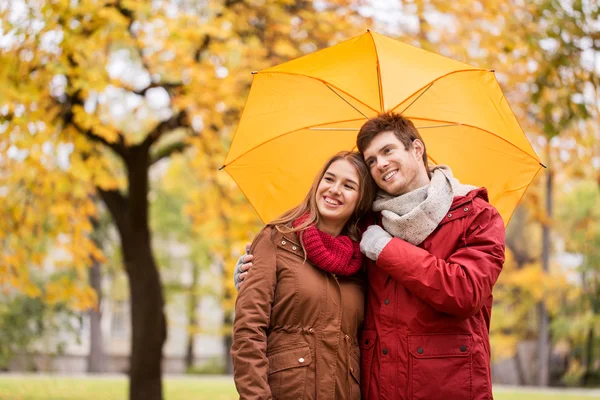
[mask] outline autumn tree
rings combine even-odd
[[[93,199],[99,196],[110,213],[120,239],[124,267],[129,283],[132,323],[129,399],[162,399],[161,367],[162,349],[166,336],[163,289],[158,267],[152,251],[149,221],[149,169],[160,160],[209,140],[226,145],[243,104],[251,78],[250,72],[329,45],[362,31],[354,3],[335,0],[314,5],[308,1],[277,1],[256,3],[232,0],[216,3],[116,0],[94,0],[40,2],[33,0],[2,3],[2,45],[0,77],[3,89],[0,99],[0,125],[3,136],[0,146],[2,213],[8,217],[0,229],[3,249],[0,284],[13,287],[30,295],[55,300],[66,299],[85,310],[96,300],[85,279],[88,266],[103,258],[92,238],[92,221],[97,211]],[[50,252],[59,249],[63,257],[61,266],[73,269],[78,275],[47,284],[41,290],[29,277]]]

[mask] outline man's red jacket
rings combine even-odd
[[[487,191],[481,188],[454,199],[450,210],[438,227],[422,244],[416,246],[394,237],[382,251],[375,265],[372,261],[368,267],[369,287],[364,329],[360,338],[363,399],[374,400],[398,399],[407,400],[438,399],[449,400],[492,399],[489,332],[492,303],[492,289],[501,271],[504,262],[505,227],[502,219],[496,209],[487,202]]]

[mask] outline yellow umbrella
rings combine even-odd
[[[491,203],[498,209],[506,224],[526,189],[542,166],[536,154],[512,112],[495,77],[494,71],[475,67],[414,47],[373,32],[368,32],[342,43],[300,58],[255,73],[248,99],[223,167],[237,183],[264,222],[270,221],[302,200],[317,172],[328,158],[338,151],[354,149],[357,132],[365,121],[381,112],[393,110],[412,120],[423,136],[431,163],[449,165],[460,182],[487,187]]]

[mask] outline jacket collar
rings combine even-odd
[[[296,232],[285,233],[285,234],[274,228],[273,241],[276,246],[281,249],[297,255],[304,258],[304,251],[300,243],[299,237]]]

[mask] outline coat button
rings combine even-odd
[[[292,250],[296,251],[297,250],[297,246],[292,246]]]
[[[354,368],[352,367],[350,367],[350,372],[353,373],[354,373]]]
[[[312,334],[314,333],[314,329],[313,328],[309,328],[308,331],[311,335]]]
[[[282,240],[281,244],[285,246],[287,242],[284,240]]]
[[[466,352],[467,348],[467,346],[463,345],[461,346],[460,347],[460,351],[462,352]]]
[[[383,349],[382,352],[385,356],[386,355],[388,354],[388,350],[387,349]]]
[[[421,349],[420,346],[417,350],[417,351],[419,354],[423,354],[424,351],[422,347]]]
[[[452,216],[451,212],[450,215],[449,213],[447,217],[449,218],[453,217]]]
[[[297,361],[299,361],[299,363],[304,363],[305,359],[303,358],[301,358]]]
[[[467,207],[466,207],[462,210],[465,212],[466,212],[470,209]]]
[[[347,335],[345,335],[344,338],[347,342],[349,340],[349,336]]]
[[[387,305],[389,304],[390,300],[389,299],[385,299],[384,303]]]

